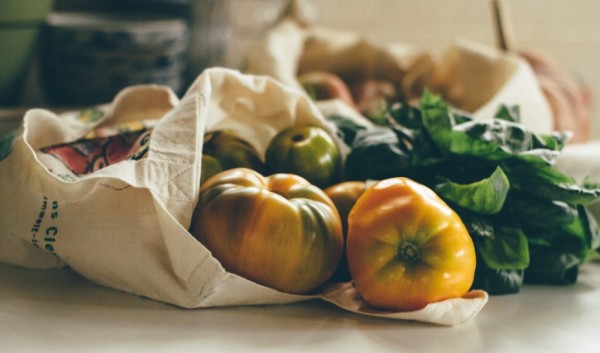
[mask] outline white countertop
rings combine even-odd
[[[323,301],[312,301],[288,305],[222,308],[186,310],[98,286],[67,269],[45,270],[30,270],[0,264],[0,352],[14,353],[27,352],[63,353],[74,352],[290,352],[453,352],[511,352],[600,352],[600,263],[583,265],[577,284],[569,286],[549,286],[525,285],[519,294],[492,297],[475,319],[454,327],[445,327],[419,323],[372,318],[349,313]]]

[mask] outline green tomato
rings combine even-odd
[[[217,158],[209,155],[203,154],[201,162],[201,184],[202,184],[213,176],[223,171],[224,170],[222,165]]]
[[[210,156],[216,158],[221,165],[222,170],[226,170],[241,167],[252,169],[260,173],[264,173],[264,164],[257,150],[248,142],[231,131],[223,130],[206,133],[204,137],[203,156]]]
[[[323,188],[340,181],[341,163],[341,155],[334,140],[328,132],[322,128],[315,126],[295,126],[286,129],[277,134],[270,142],[267,148],[265,158],[265,165],[268,173],[289,173],[301,176],[316,186]]]

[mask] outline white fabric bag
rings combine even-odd
[[[12,146],[12,152],[0,162],[0,261],[23,267],[48,268],[68,265],[83,276],[102,285],[186,308],[257,304],[278,304],[321,298],[348,310],[364,314],[422,321],[445,325],[454,325],[471,319],[483,308],[489,296],[483,291],[472,291],[464,297],[433,304],[421,310],[407,313],[392,313],[370,308],[364,304],[350,283],[333,285],[314,295],[293,295],[279,292],[225,271],[219,262],[187,231],[198,196],[201,166],[202,140],[205,132],[225,128],[236,130],[263,154],[270,139],[283,128],[298,124],[314,124],[330,129],[317,107],[303,94],[270,78],[240,74],[236,71],[215,68],[207,70],[195,81],[181,100],[166,88],[142,86],[124,89],[110,105],[99,107],[105,114],[99,121],[84,121],[78,113],[58,116],[50,111],[38,109],[28,111]],[[82,176],[75,174],[60,161],[40,151],[43,147],[78,140],[96,128],[108,128],[145,119],[155,120],[146,157],[138,160],[126,159]]]
[[[508,54],[482,44],[464,39],[458,39],[444,50],[441,57],[403,43],[378,43],[360,34],[313,25],[308,25],[291,17],[285,17],[248,48],[242,69],[246,73],[271,76],[288,85],[301,88],[297,75],[311,71],[329,71],[342,76],[363,77],[388,80],[400,87],[408,99],[419,98],[424,88],[440,94],[454,107],[471,113],[476,120],[491,119],[501,104],[519,105],[523,124],[534,132],[549,133],[553,127],[552,112],[539,86],[536,76],[526,61],[516,55]]]

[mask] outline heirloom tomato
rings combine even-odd
[[[233,132],[228,130],[219,130],[206,133],[204,136],[203,149],[203,155],[211,156],[217,159],[221,165],[222,170],[226,170],[239,167],[249,168],[262,173],[264,168],[264,164],[258,152],[250,143]]]
[[[347,258],[351,275],[357,290],[366,302],[376,307],[399,311],[409,311],[419,309],[430,303],[463,296],[470,288],[473,282],[476,263],[474,244],[464,224],[457,214],[429,188],[407,178],[397,177],[379,181],[368,188],[358,200],[350,212],[347,239]]]
[[[341,171],[341,155],[335,141],[327,131],[317,126],[293,126],[278,133],[270,142],[267,148],[265,158],[266,169],[270,173],[288,173],[300,175],[311,183],[322,188],[333,184],[339,180]]]
[[[347,234],[347,218],[352,208],[358,199],[364,192],[366,189],[366,182],[362,181],[344,181],[325,188],[324,191],[333,202],[339,212],[343,228],[343,235]]]
[[[358,199],[364,192],[366,188],[366,182],[362,181],[345,181],[333,185],[323,190],[330,197],[337,209],[341,219],[344,239],[346,238],[347,232],[348,216],[352,208]],[[331,280],[335,282],[345,282],[351,280],[348,267],[345,250],[339,265],[335,272],[332,276]]]
[[[255,171],[245,168],[235,168],[215,175],[201,186],[198,203],[194,211],[190,231],[221,263],[225,269],[255,282],[284,292],[300,294],[309,292],[324,283],[336,269],[343,251],[343,238],[339,215],[333,203],[323,191],[297,175],[280,173],[265,177]]]
[[[203,183],[211,177],[223,171],[223,167],[219,160],[212,156],[203,153],[201,160],[201,184]]]

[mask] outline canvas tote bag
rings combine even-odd
[[[300,91],[267,77],[250,75],[227,69],[213,68],[203,72],[180,100],[167,88],[154,86],[136,86],[127,88],[117,95],[112,103],[89,111],[57,115],[48,110],[34,109],[27,112],[11,146],[0,162],[0,262],[32,268],[70,267],[87,279],[104,286],[186,308],[260,304],[280,304],[320,298],[347,310],[361,314],[422,321],[443,325],[455,325],[473,318],[484,306],[488,297],[484,291],[472,291],[463,297],[432,304],[418,311],[395,313],[370,307],[363,302],[350,282],[326,285],[321,292],[310,295],[290,295],[258,284],[226,271],[207,249],[188,232],[200,185],[202,145],[204,132],[228,128],[236,131],[264,155],[268,142],[277,132],[294,125],[319,125],[333,132],[317,107]],[[49,152],[48,146],[67,146],[87,136],[98,136],[98,132],[117,131],[126,124],[139,124],[144,127],[126,152],[112,163],[85,160],[83,164],[92,167],[83,172],[74,170],[81,164],[66,162]],[[126,136],[122,132],[107,138]]]

